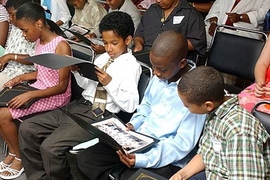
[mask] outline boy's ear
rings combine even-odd
[[[211,101],[206,101],[205,104],[206,109],[209,113],[210,112],[214,110],[214,103]]]
[[[185,58],[183,59],[182,59],[178,62],[179,68],[182,68],[186,66],[187,64],[188,63],[186,58]]]
[[[125,40],[125,44],[128,45],[132,42],[133,39],[131,35],[129,35]]]

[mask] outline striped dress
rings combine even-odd
[[[64,93],[45,98],[43,98],[35,102],[27,109],[10,109],[10,112],[13,118],[14,119],[35,113],[45,111],[56,109],[57,107],[61,107],[66,105],[70,101],[71,93],[71,82],[69,78],[69,82],[66,90]],[[44,89],[55,86],[59,83],[59,70],[55,70],[47,68],[43,66],[35,64],[38,73],[37,74],[36,82],[31,85],[31,86],[36,88],[39,89]],[[59,42],[64,40],[62,37],[58,36],[48,43],[43,45],[41,44],[39,38],[36,42],[36,45],[35,54],[54,53],[57,46]]]

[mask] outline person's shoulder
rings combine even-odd
[[[101,7],[103,6],[98,2],[99,1],[93,0],[88,1],[90,0],[87,1],[89,2],[84,5],[87,6],[89,8],[93,8],[93,6],[98,7],[102,6]]]
[[[246,134],[254,132],[253,128],[256,126],[258,126],[260,123],[258,119],[257,119],[250,113],[242,107],[240,106],[238,102],[237,97],[233,97],[230,99],[226,101],[227,105],[225,106],[219,106],[219,111],[224,111],[224,115],[219,117],[221,117],[220,121],[221,120],[224,123],[227,128],[227,131],[231,134],[242,134],[240,133]]]
[[[136,7],[136,5],[130,0],[125,0],[124,3],[124,5],[130,6],[134,7],[132,6]]]
[[[139,14],[139,11],[137,7],[135,5],[131,0],[125,0],[123,7],[123,9],[126,13],[130,14],[131,13],[138,12]],[[122,9],[121,7],[120,11]]]
[[[145,13],[148,11],[151,11],[157,9],[161,9],[160,6],[159,7],[157,3],[153,3],[153,5],[152,3],[148,9],[147,9]]]
[[[140,65],[137,61],[136,57],[130,52],[123,54],[118,58],[120,59],[124,60],[122,61],[129,64],[135,64]]]
[[[9,16],[7,11],[5,7],[4,6],[0,4],[0,18],[1,22],[4,21],[8,21],[9,20],[8,17]]]

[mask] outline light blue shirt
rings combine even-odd
[[[41,0],[41,5],[47,9],[51,11],[51,0],[43,0],[42,2]],[[45,12],[45,15],[47,19],[50,19],[51,18],[51,14],[50,14],[47,12]]]
[[[155,145],[143,152],[135,154],[136,160],[134,168],[157,168],[172,164],[182,168],[191,157],[186,157],[193,149],[196,145],[202,131],[206,115],[198,115],[190,113],[186,107],[185,108],[178,95],[177,88],[177,82],[171,82],[169,85],[167,81],[161,80],[158,77],[154,76],[147,87],[144,97],[136,112],[131,119],[130,122],[134,127],[136,131],[161,140]]]

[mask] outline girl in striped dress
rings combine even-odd
[[[70,72],[68,67],[57,70],[53,70],[40,65],[35,64],[37,71],[18,76],[5,83],[4,86],[11,87],[24,81],[33,80],[37,80],[31,85],[39,90],[23,93],[10,100],[7,107],[0,108],[0,132],[2,137],[7,143],[10,153],[0,164],[0,177],[4,179],[13,179],[19,177],[24,171],[21,161],[19,152],[18,133],[17,128],[13,120],[31,114],[44,111],[52,110],[65,105],[69,102],[71,94],[70,83]],[[18,27],[22,30],[25,39],[31,42],[36,42],[35,54],[52,53],[63,55],[71,55],[71,49],[67,42],[62,38],[51,32],[45,22],[45,13],[42,7],[38,4],[29,2],[31,3],[26,3],[19,7],[16,14],[17,22]],[[31,99],[40,97],[40,100],[36,101],[27,109],[21,109],[20,107]]]

